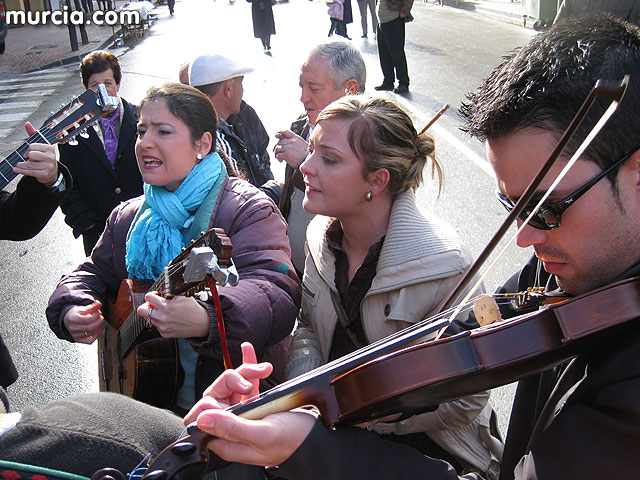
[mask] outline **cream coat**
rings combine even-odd
[[[374,342],[435,314],[471,263],[471,257],[451,228],[435,218],[427,218],[418,210],[412,191],[398,196],[393,205],[389,224],[378,262],[376,275],[361,304],[361,317],[368,344]],[[304,272],[302,305],[289,355],[286,376],[292,378],[326,363],[338,317],[331,299],[331,290],[335,291],[335,259],[327,245],[325,233],[332,221],[329,217],[316,216],[307,229],[307,253]],[[377,424],[375,428],[379,433],[407,434],[420,431],[425,432],[445,449],[482,470],[486,470],[490,460],[490,451],[486,444],[493,441],[487,437],[491,409],[488,405],[489,392],[485,392],[441,405],[434,411],[415,416],[393,424]],[[498,447],[495,452],[499,457]]]

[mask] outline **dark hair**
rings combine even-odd
[[[83,58],[80,66],[82,82],[86,89],[88,86],[89,78],[94,74],[103,72],[111,68],[115,80],[118,85],[121,81],[121,70],[119,62],[116,56],[110,52],[98,50],[90,53]]]
[[[197,89],[184,84],[171,82],[158,87],[153,87],[149,89],[146,96],[140,103],[138,107],[138,116],[146,103],[161,100],[165,102],[171,114],[178,118],[188,127],[191,138],[194,143],[201,138],[206,131],[212,135],[212,144],[225,163],[229,175],[238,176],[238,172],[231,166],[229,160],[216,143],[217,117],[214,107],[209,98]]]
[[[437,174],[439,189],[442,184],[442,172],[441,167],[435,158],[435,146],[433,138],[425,133],[418,135],[410,117],[397,104],[382,98],[372,98],[360,95],[349,95],[335,101],[320,112],[316,124],[332,119],[352,120],[347,133],[347,138],[352,151],[363,162],[363,175],[384,168],[390,172],[389,191],[393,197],[410,189],[414,190],[421,185],[423,178],[423,170],[428,160],[432,162],[432,178]]]
[[[214,97],[221,88],[226,80],[225,81],[217,82],[209,84],[196,86],[195,88],[203,93],[210,98]]]
[[[604,169],[626,154],[640,148],[640,119],[638,113],[640,106],[640,29],[606,14],[592,14],[561,21],[547,31],[537,35],[526,45],[508,57],[494,69],[478,90],[467,95],[468,103],[463,103],[461,113],[466,122],[464,130],[482,140],[499,138],[527,129],[538,129],[553,132],[559,138],[574,116],[598,79],[620,81],[626,73],[632,77],[624,98],[614,115],[585,152],[584,156]],[[608,102],[598,100],[565,151],[569,156],[575,151],[607,107]],[[608,176],[614,187],[617,170]]]

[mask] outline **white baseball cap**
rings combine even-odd
[[[195,87],[224,81],[233,78],[245,75],[253,71],[253,68],[237,64],[235,61],[221,55],[201,55],[192,62],[189,68],[189,84]]]

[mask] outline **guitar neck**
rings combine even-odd
[[[38,131],[37,130],[33,135],[0,163],[0,190],[4,189],[18,174],[13,171],[13,167],[17,164],[26,160],[25,156],[30,144],[35,143],[46,143],[51,144],[51,141]],[[54,141],[53,143],[58,143]]]

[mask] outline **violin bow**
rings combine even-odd
[[[424,133],[443,115],[447,110],[450,106],[449,104],[445,104],[433,117],[418,134],[418,136],[422,135]]]
[[[532,180],[501,225],[478,257],[464,275],[441,307],[440,312],[450,308],[454,304],[502,239],[506,233],[536,192],[536,190],[577,130],[598,97],[604,97],[610,99],[611,103],[599,120],[576,151],[562,171],[512,238],[512,241],[535,214],[547,198],[577,160],[613,114],[622,100],[629,82],[629,76],[625,75],[621,81],[617,82],[598,80],[563,134],[550,156]],[[460,304],[467,302],[503,254],[510,245],[511,240],[493,263],[489,269],[477,282]],[[459,313],[456,309],[450,317],[450,322]],[[441,331],[437,338],[443,333]]]

